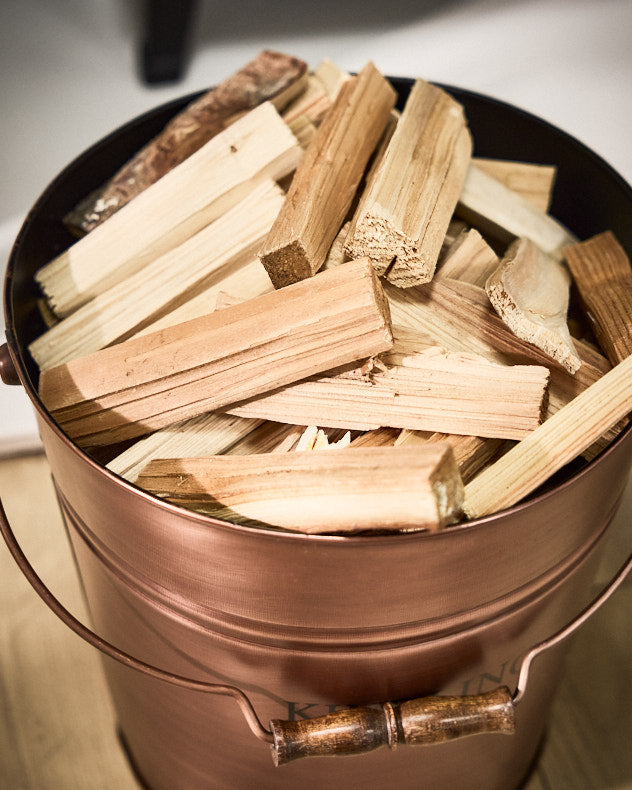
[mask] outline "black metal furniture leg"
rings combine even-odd
[[[142,78],[147,83],[152,84],[178,81],[183,75],[186,65],[188,36],[197,0],[146,0],[144,38],[142,50],[141,67]]]

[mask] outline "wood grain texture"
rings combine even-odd
[[[142,470],[137,480],[138,486],[170,502],[232,522],[269,526],[311,534],[323,534],[372,530],[426,529],[434,531],[457,521],[459,517],[463,488],[450,445],[436,443],[419,448],[393,447],[327,447],[288,453],[232,455],[182,459],[156,458]]]
[[[407,99],[404,109],[383,155],[375,168],[361,197],[346,244],[350,257],[369,256],[380,274],[399,287],[410,287],[432,279],[447,229],[463,186],[471,156],[472,144],[462,106],[443,90],[422,80],[416,80]]]
[[[138,337],[45,371],[40,376],[40,394],[50,412],[64,430],[83,446],[111,445],[227,405],[351,362],[361,361],[393,346],[387,303],[369,260],[359,260],[320,274],[314,278],[152,334]]]
[[[139,151],[105,184],[83,200],[65,219],[66,224],[80,233],[90,232],[127,203],[175,167],[246,112],[264,101],[270,101],[280,110],[297,94],[305,89],[307,77],[307,64],[298,58],[264,49],[252,60],[224,81],[189,104],[169,122],[161,132]]]
[[[395,102],[395,92],[389,83],[370,62],[358,75],[343,84],[333,105],[304,154],[291,182],[285,203],[260,251],[260,258],[276,288],[310,277],[321,268],[332,243],[344,222],[369,159],[381,136]]]
[[[67,314],[104,290],[180,244],[224,213],[246,196],[255,185],[265,179],[279,180],[295,168],[303,153],[303,149],[271,103],[263,103],[211,140],[114,214],[109,219],[38,270],[35,277],[54,310],[60,316]]]
[[[627,255],[612,232],[607,231],[583,242],[565,248],[564,253],[566,262],[583,301],[589,321],[602,348],[613,365],[632,355],[632,269]]]
[[[0,774],[5,787],[17,790],[141,790],[124,755],[116,734],[116,722],[98,655],[54,617],[33,592],[4,547],[0,545],[0,684],[3,703],[0,707]],[[588,622],[574,638],[553,705],[542,752],[522,790],[632,790],[632,727],[630,681],[632,582],[630,578],[608,604]],[[0,461],[0,492],[6,509],[23,547],[46,581],[78,616],[84,616],[85,608],[50,479],[48,463],[42,455]],[[632,477],[616,520],[600,574],[600,583],[604,583],[630,546],[629,525],[632,518]]]

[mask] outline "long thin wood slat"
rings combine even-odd
[[[520,238],[510,245],[498,267],[490,276],[485,287],[491,303],[497,312],[514,334],[539,348],[566,368],[571,373],[575,373],[582,363],[568,328],[568,309],[570,297],[570,278],[565,267],[541,251],[534,242],[527,238]]]
[[[520,442],[500,459],[482,472],[466,486],[464,512],[471,518],[483,516],[514,505],[532,492],[558,470],[581,453],[632,410],[632,355],[614,367],[600,379],[551,417],[530,435]]]
[[[271,103],[264,103],[250,112],[210,141],[103,223],[37,272],[35,277],[58,315],[64,315],[177,246],[237,204],[261,181],[280,178],[295,168],[302,155],[302,148]]]
[[[462,106],[443,90],[422,80],[416,80],[386,150],[361,198],[346,245],[351,257],[369,256],[380,274],[401,287],[407,287],[428,281],[432,278],[447,228],[463,186],[471,156],[472,144]]]
[[[328,448],[311,452],[242,456],[218,456],[206,459],[168,459],[152,461],[139,477],[138,484],[147,490],[172,502],[234,521],[258,522],[271,526],[314,534],[366,530],[437,529],[456,520],[461,505],[462,485],[449,445],[432,445],[427,448]]]
[[[510,189],[503,183],[471,163],[465,181],[456,210],[458,215],[482,231],[486,235],[499,238],[503,243],[508,243],[519,237],[529,238],[546,253],[560,261],[564,247],[577,241],[576,237],[553,217],[535,206],[527,199]]]
[[[266,180],[256,187],[238,204],[175,248],[149,263],[141,269],[90,300],[36,339],[28,348],[42,371],[96,351],[129,336],[149,321],[168,311],[171,305],[185,301],[188,294],[215,273],[229,267],[233,261],[254,256],[283,204],[284,195],[274,181]]]
[[[130,482],[135,482],[142,468],[154,458],[173,457],[177,458],[207,456],[223,453],[255,430],[263,421],[235,417],[219,413],[209,413],[175,423],[145,437],[132,445],[106,464],[107,468]]]
[[[476,157],[472,160],[478,169],[492,176],[510,189],[531,202],[541,211],[548,212],[551,200],[557,172],[556,165],[547,165],[516,161]]]
[[[376,355],[393,346],[386,300],[369,260],[359,260],[319,274],[314,278],[152,334],[135,338],[43,372],[40,377],[40,395],[51,415],[69,435],[84,447],[112,444],[144,434],[174,422],[233,403],[327,370]]]
[[[632,353],[632,269],[625,251],[611,231],[607,231],[582,242],[564,249],[564,256],[585,307],[588,318],[601,347],[613,365],[623,360]]]
[[[279,111],[306,87],[307,64],[298,58],[265,49],[248,63],[215,87],[190,103],[167,124],[164,129],[138,152],[102,187],[82,201],[65,219],[66,224],[80,234],[89,232],[172,169],[178,165],[247,111],[266,101],[271,101]]]
[[[374,371],[363,377],[344,374],[307,380],[230,407],[229,413],[240,416],[289,421],[296,424],[364,430],[371,430],[382,427],[403,428],[499,438],[520,439],[540,424],[549,374],[546,368],[534,365],[517,366],[495,365],[482,358],[433,347],[404,358],[405,364],[396,364],[381,371]]]
[[[296,426],[284,423],[276,423],[264,421],[257,421],[255,429],[241,437],[237,442],[232,445],[222,454],[229,455],[242,455],[262,454],[274,452],[287,452],[294,448],[304,430],[302,426]],[[165,453],[162,457],[173,457]]]
[[[344,83],[333,105],[304,154],[290,185],[286,201],[261,250],[260,257],[276,288],[312,276],[322,266],[333,240],[343,224],[370,156],[378,142],[395,102],[396,94],[389,83],[370,62],[362,70],[359,75]]]

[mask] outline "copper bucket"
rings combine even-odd
[[[4,521],[3,532],[20,564],[49,605],[82,635],[110,656],[104,663],[124,744],[139,775],[151,790],[261,788],[432,788],[436,790],[506,790],[517,787],[529,770],[544,731],[547,709],[562,669],[563,650],[554,640],[538,653],[525,686],[518,677],[525,654],[570,622],[587,602],[599,558],[628,477],[632,459],[632,427],[628,426],[608,449],[590,463],[570,467],[528,501],[500,513],[440,532],[347,537],[309,536],[229,525],[173,506],[144,493],[94,462],[61,433],[37,398],[37,373],[26,349],[41,330],[33,272],[71,242],[59,220],[76,202],[99,184],[193,97],[184,97],[132,121],[82,154],[49,186],[26,219],[12,252],[5,287],[7,346],[1,366],[4,380],[22,383],[32,401],[97,636],[75,621],[39,587]],[[608,165],[574,139],[529,114],[477,94],[448,88],[465,106],[478,155],[557,164],[558,176],[552,212],[582,239],[610,228],[632,252],[632,191]],[[375,704],[439,694],[466,698],[506,686],[515,732],[491,732],[421,747],[373,748],[384,740],[395,746],[399,725],[371,725],[363,734],[368,753],[353,757],[322,756],[274,767],[270,752],[271,731],[259,722],[295,722],[297,731],[317,717],[358,705],[370,719]],[[403,103],[412,81],[393,79]],[[388,704],[379,709],[380,721],[404,708]]]

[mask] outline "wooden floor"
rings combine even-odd
[[[0,546],[0,788],[19,790],[139,790],[116,737],[115,719],[95,650],[81,641],[50,613],[24,580],[4,546]],[[632,790],[632,578],[574,639],[566,673],[556,698],[546,740],[537,765],[524,790]],[[47,463],[42,455],[0,461],[0,495],[25,552],[52,590],[81,618],[85,615],[74,568],[54,499]],[[623,561],[632,544],[632,479],[611,536],[610,551],[600,575],[603,579]]]

